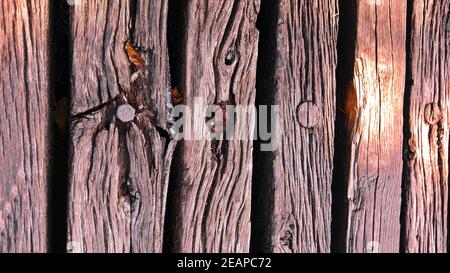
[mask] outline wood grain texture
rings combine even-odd
[[[271,217],[270,252],[329,252],[331,240],[331,188],[333,164],[335,105],[335,71],[337,60],[336,48],[338,27],[338,1],[298,1],[280,1],[278,12],[275,79],[275,104],[280,106],[280,123],[279,127],[280,137],[278,149],[275,153],[273,164],[274,204]]]
[[[71,166],[70,177],[68,235],[69,246],[73,252],[162,252],[162,244],[166,196],[170,166],[175,144],[164,135],[167,124],[167,93],[170,88],[168,57],[166,35],[167,1],[138,1],[134,3],[125,0],[115,1],[97,0],[74,6],[72,13],[72,26],[74,54],[72,86],[72,104],[71,111],[73,118],[71,129]],[[130,105],[137,111],[134,120],[124,123],[116,118],[117,107],[126,104]],[[144,61],[137,66],[130,56],[131,51]],[[124,48],[127,40],[129,48]]]
[[[19,1],[1,1],[0,6],[0,58],[2,67],[0,75],[0,186],[0,252],[47,252],[47,225],[46,221],[47,211],[48,167],[49,158],[48,153],[48,147],[51,140],[49,134],[49,59],[48,27],[49,9],[48,1],[39,0],[33,1],[17,0]]]
[[[447,252],[448,185],[449,108],[450,84],[450,73],[448,69],[450,65],[450,1],[413,1],[412,16],[411,53],[411,70],[412,74],[409,116],[408,178],[406,190],[405,237],[405,251],[410,252]]]
[[[174,203],[173,252],[249,252],[252,163],[253,141],[219,141],[215,144],[207,140],[184,140],[181,145],[177,161],[178,171],[174,181]],[[194,104],[194,97],[203,97],[209,105],[229,104],[242,105],[254,105],[255,95],[256,64],[258,53],[258,32],[255,25],[259,8],[259,0],[196,1],[186,1],[184,36],[181,47],[182,70],[180,89],[187,105],[193,110],[205,111]],[[250,114],[239,117],[236,121],[236,128],[246,123],[250,126],[248,130],[253,130],[253,116]]]
[[[73,69],[71,112],[74,115],[88,111],[112,100],[120,94],[121,90],[130,90],[129,69],[129,63],[127,57],[124,53],[124,44],[129,35],[129,30],[128,25],[130,18],[130,13],[129,1],[118,1],[97,0],[93,1],[82,1],[72,7],[71,22],[73,57],[72,69]]]
[[[354,78],[350,88],[345,110],[348,116],[348,125],[351,133],[348,178],[348,221],[346,239],[346,252],[399,252],[402,169],[403,121],[403,109],[405,78],[406,16],[407,8],[406,1],[370,0],[367,1],[358,1],[357,14],[358,22],[357,27]]]

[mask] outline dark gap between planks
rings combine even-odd
[[[264,152],[260,151],[261,139],[254,141],[253,158],[252,200],[251,219],[251,230],[250,251],[256,253],[267,252],[271,252],[271,231],[270,220],[272,216],[274,197],[274,187],[273,170],[274,152]],[[274,80],[276,65],[276,60],[277,22],[279,1],[262,1],[257,21],[257,28],[259,31],[259,39],[256,84],[256,98],[255,102],[257,111],[257,119],[259,116],[258,105],[275,105],[275,84]],[[266,128],[272,128],[269,123]]]
[[[186,18],[187,1],[169,0],[167,30],[167,36],[169,56],[170,75],[172,88],[180,86],[182,79],[182,73],[183,69],[182,64],[183,47],[184,33]],[[177,202],[176,198],[180,195],[177,194],[177,187],[175,184],[178,180],[181,157],[180,148],[183,143],[179,143],[174,153],[170,170],[168,190],[166,200],[166,211],[164,227],[163,249],[163,253],[173,253],[177,243],[175,240],[175,228],[177,220],[175,218],[175,211]]]
[[[66,1],[52,0],[50,6],[50,25],[49,29],[50,51],[50,109],[52,109],[50,119],[52,122],[49,134],[52,138],[50,150],[52,165],[49,176],[48,201],[48,237],[49,252],[62,253],[66,251],[67,217],[68,187],[68,166],[69,162],[68,151],[68,137],[69,125],[68,114],[70,102],[70,86],[71,64],[72,53],[70,43],[70,15],[69,6]]]
[[[332,213],[331,236],[331,252],[338,253],[346,253],[346,240],[348,209],[347,201],[348,174],[348,168],[350,153],[350,136],[352,128],[348,128],[347,124],[348,117],[344,110],[348,104],[356,103],[353,85],[353,75],[355,60],[355,44],[357,32],[357,0],[339,0],[339,27],[337,47],[338,59],[336,71],[336,110],[335,135],[334,148],[335,146],[332,186]]]
[[[409,118],[410,120],[410,107],[411,89],[413,82],[412,76],[411,49],[412,22],[413,6],[413,0],[407,0],[407,15],[406,56],[406,78],[404,100],[403,115],[404,119],[403,128],[404,141],[403,142],[403,164],[402,187],[402,200],[400,222],[401,226],[400,239],[400,253],[406,253],[406,226],[407,222],[406,215],[407,204],[406,199],[409,186],[409,178],[408,165],[410,153],[409,144],[409,140],[411,136]]]

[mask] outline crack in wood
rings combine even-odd
[[[134,1],[122,0],[118,1],[89,1],[96,12],[91,14],[87,28],[83,30],[83,17],[79,12],[80,7],[74,6],[72,29],[73,41],[76,49],[82,42],[88,45],[89,59],[78,51],[74,57],[73,99],[72,103],[71,156],[72,162],[70,178],[69,209],[69,241],[79,242],[82,252],[160,252],[162,248],[166,193],[171,160],[175,144],[171,140],[167,132],[166,91],[170,86],[170,79],[167,52],[165,48],[166,41],[164,37],[167,11],[167,1]],[[92,33],[99,33],[95,40],[90,38]],[[161,46],[162,50],[154,51],[154,45]],[[98,95],[90,94],[90,90],[97,90]],[[80,201],[77,196],[88,196]],[[99,58],[103,61],[97,64]]]

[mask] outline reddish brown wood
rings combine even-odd
[[[130,1],[122,0],[116,1],[96,0],[73,6],[72,14],[73,52],[72,104],[71,111],[73,118],[71,130],[71,168],[70,177],[68,235],[69,246],[73,252],[161,252],[167,187],[171,160],[175,145],[163,133],[167,125],[167,93],[170,89],[168,57],[166,37],[167,1],[136,1],[136,15]],[[128,105],[127,113],[123,113],[123,105]],[[135,116],[131,116],[134,108]]]
[[[47,207],[48,171],[49,154],[48,149],[51,140],[49,134],[49,91],[48,54],[49,50],[48,35],[49,2],[42,0],[30,1],[21,0],[17,1],[1,1],[0,6],[0,59],[1,63],[0,78],[0,220],[0,252],[47,252]]]
[[[331,184],[332,180],[335,107],[335,71],[337,59],[336,48],[338,25],[338,1],[297,1],[280,1],[278,6],[275,78],[275,104],[280,106],[279,144],[274,156],[272,168],[273,173],[274,203],[271,213],[266,216],[270,218],[270,247],[267,251],[280,252],[329,252],[331,240]]]
[[[174,179],[174,239],[173,250],[177,252],[249,252],[252,163],[252,141],[225,141],[213,142],[206,140],[186,140],[181,143],[180,157],[177,161],[179,171]],[[227,0],[223,1],[186,1],[185,26],[183,30],[185,38],[180,42],[182,74],[180,88],[186,103],[195,112],[194,97],[203,97],[207,104],[214,105],[235,104],[240,105],[254,105],[255,95],[256,62],[258,54],[258,32],[255,25],[259,8],[259,0]],[[245,122],[252,128],[253,122],[251,114],[239,118],[236,122],[236,127]]]
[[[406,23],[407,0],[394,1],[373,0],[369,1],[358,1],[356,45],[354,73],[354,79],[348,91],[348,99],[344,110],[348,116],[348,126],[350,133],[349,157],[347,198],[348,222],[346,236],[346,251],[351,252],[399,252],[402,169],[403,121],[403,109],[405,81]],[[343,183],[346,181],[336,181],[336,183]]]
[[[265,13],[258,25],[265,35],[261,42],[256,25],[262,0],[172,1],[171,7],[176,18],[169,18],[169,0],[93,0],[89,1],[71,1],[71,102],[61,94],[55,112],[58,144],[70,139],[67,248],[69,252],[162,252],[163,242],[174,252],[249,252],[251,236],[251,212],[256,223],[253,235],[255,250],[274,252],[330,252],[332,230],[338,252],[446,252],[448,247],[448,188],[450,60],[450,0],[314,0],[265,1]],[[49,1],[3,0],[0,5],[0,203],[0,252],[45,252],[52,237],[47,230],[54,220],[48,212],[48,201],[59,202],[48,196],[48,180],[60,172],[51,173],[50,163],[57,166],[50,155],[50,78],[59,86],[64,78],[49,74],[49,38],[56,33],[49,33]],[[250,112],[232,118],[226,110],[225,105],[255,105],[257,77],[259,84],[258,103],[279,105],[278,141],[277,151],[253,154],[253,140],[181,140],[175,156],[175,168],[170,169],[177,144],[171,137],[171,104],[186,104],[193,111],[206,111],[193,103],[195,97],[203,97],[206,104],[218,106],[219,114],[210,120],[200,119],[190,123],[214,124],[213,131],[218,132],[235,119],[234,129],[242,127],[250,133],[254,128],[254,114]],[[339,19],[343,38],[336,87],[337,45]],[[345,3],[347,15],[339,14],[338,3]],[[166,203],[170,174],[171,185],[170,208]],[[66,122],[70,123],[70,135],[65,134]],[[259,197],[251,209],[252,195]],[[64,117],[70,107],[70,121]],[[331,186],[334,173],[334,190],[334,201]],[[178,86],[172,90],[171,77]],[[342,18],[354,12],[355,18]],[[173,38],[170,50],[167,37]],[[411,34],[407,31],[409,15]]]
[[[415,0],[413,4],[412,12],[411,57],[411,70],[412,74],[409,116],[409,155],[407,163],[408,177],[406,190],[405,215],[405,251],[410,252],[447,252],[448,180],[449,112],[450,80],[449,68],[450,64],[450,1],[423,1]]]

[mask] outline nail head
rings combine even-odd
[[[124,105],[121,105],[117,108],[116,117],[121,121],[125,123],[128,122],[133,121],[135,116],[136,111],[135,110],[131,105],[127,104],[122,104]]]
[[[320,112],[318,106],[311,102],[307,101],[300,104],[297,110],[297,118],[301,126],[309,129],[317,127],[319,125],[321,113]]]

